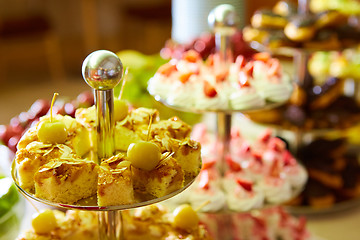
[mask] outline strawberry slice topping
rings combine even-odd
[[[241,137],[241,134],[239,129],[235,127],[232,127],[230,131],[231,137],[232,139]]]
[[[245,75],[252,76],[253,76],[254,65],[253,62],[249,62],[244,66],[243,71],[247,74]]]
[[[281,152],[286,149],[286,145],[280,138],[274,137],[269,140],[268,147],[272,150],[276,151],[277,152]]]
[[[268,71],[267,74],[269,77],[274,76],[280,76],[280,73],[281,67],[280,63],[278,59],[271,59],[269,62],[269,64],[270,66]]]
[[[249,82],[250,78],[249,75],[247,75],[244,71],[240,71],[239,74],[239,83],[240,87],[250,87],[250,80]]]
[[[230,155],[227,155],[225,159],[225,160],[229,167],[231,171],[238,172],[242,170],[242,168],[239,163],[235,162]]]
[[[245,190],[249,192],[253,191],[252,190],[253,183],[251,181],[239,178],[236,178],[236,180],[237,184],[243,188]]]
[[[185,60],[189,62],[193,62],[194,63],[201,59],[201,57],[199,53],[197,51],[193,50],[188,50],[188,51],[184,53],[183,58]]]
[[[253,152],[252,154],[256,162],[260,163],[261,165],[263,163],[262,158],[262,154],[258,152]]]
[[[277,159],[275,159],[270,169],[270,176],[277,178],[280,177],[281,169],[280,165],[280,161]]]
[[[157,71],[157,72],[166,76],[169,76],[173,71],[177,71],[176,63],[174,61],[170,61],[170,62],[163,64],[165,65],[160,66],[158,70]]]
[[[253,55],[253,59],[256,60],[266,62],[271,58],[271,55],[267,52],[258,52],[260,53],[256,53]]]
[[[217,91],[216,90],[209,82],[205,81],[204,82],[204,93],[206,96],[211,98],[216,96],[217,95]]]
[[[212,159],[214,160],[204,161],[202,165],[202,170],[206,170],[212,168],[216,163],[216,159]]]
[[[269,129],[265,130],[259,137],[259,141],[264,143],[268,142],[271,137],[272,131]]]
[[[193,73],[191,72],[186,72],[188,73],[184,73],[180,74],[179,79],[181,82],[185,84],[189,79],[192,74],[193,76]]]
[[[239,152],[245,154],[245,153],[249,153],[251,151],[251,147],[249,143],[245,142],[243,142],[241,146],[240,145],[240,149]]]
[[[200,178],[198,187],[203,189],[208,190],[210,187],[210,183],[209,185],[210,178],[208,170],[202,170],[200,174]]]
[[[238,65],[239,69],[244,67],[245,65],[245,60],[244,56],[240,55],[236,58],[235,63],[237,67]]]
[[[206,65],[209,66],[214,66],[214,60],[215,62],[214,57],[214,55],[212,54],[210,55],[209,55],[206,61]]]
[[[218,74],[217,72],[215,77],[216,79],[217,84],[219,82],[224,82],[226,79],[228,75],[228,71],[226,70],[222,71],[219,71]]]
[[[283,153],[283,158],[285,167],[286,166],[293,166],[297,164],[295,163],[297,163],[295,159],[290,152],[291,151],[285,150]]]

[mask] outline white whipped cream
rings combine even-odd
[[[285,177],[286,179],[295,190],[295,191],[300,190],[303,188],[308,178],[308,174],[305,168],[302,166],[298,164],[297,164],[293,166],[286,166],[284,167]]]
[[[232,109],[239,110],[244,110],[248,109],[261,107],[265,105],[265,102],[263,98],[258,94],[254,88],[250,87],[245,87],[238,89],[230,95],[229,100],[230,105]]]
[[[171,85],[169,80],[168,82],[161,74],[156,73],[149,81],[148,84],[148,90],[151,95],[160,97],[162,99],[167,99],[169,96],[169,90],[171,89]]]
[[[265,201],[269,203],[282,203],[291,199],[292,195],[291,185],[288,181],[284,181],[284,179],[272,177],[265,177],[259,184],[260,189],[262,190],[265,196]]]

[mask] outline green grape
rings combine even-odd
[[[115,99],[114,102],[114,120],[117,121],[121,121],[126,118],[126,117],[128,114],[128,105],[125,100]]]
[[[144,170],[149,171],[153,170],[158,164],[160,161],[161,157],[161,153],[159,148],[155,143],[143,141],[138,142],[130,144],[127,151],[127,155],[128,159],[134,167]]]
[[[117,168],[129,168],[131,164],[131,162],[129,161],[123,160],[125,161],[121,161],[117,166]]]
[[[49,209],[46,209],[34,215],[32,221],[32,226],[35,232],[39,234],[44,234],[49,233],[57,227],[57,222],[53,211]]]
[[[189,204],[185,204],[178,206],[173,212],[173,223],[174,227],[182,229],[188,231],[197,227],[199,222],[199,219],[197,214]]]
[[[45,121],[40,124],[37,135],[40,141],[44,143],[59,144],[64,143],[67,137],[67,130],[65,125],[63,122],[54,120],[55,121]]]

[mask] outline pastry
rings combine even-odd
[[[131,163],[127,160],[123,154],[120,153],[106,160],[101,162],[99,169],[98,183],[97,194],[98,206],[105,206],[128,205],[136,202],[134,194],[133,181],[132,173],[131,168]]]
[[[250,26],[247,26],[243,28],[243,37],[245,41],[250,42],[254,41],[256,42],[260,42],[260,43],[264,42],[270,37],[270,33],[268,31],[260,29],[255,28]]]
[[[90,197],[96,194],[98,177],[98,165],[91,161],[81,160],[71,160],[53,159],[49,162],[41,166],[34,176],[35,188],[35,196],[39,198],[48,200],[52,202],[69,204],[73,204],[82,199]]]
[[[133,178],[133,182],[134,190],[138,192],[146,194],[150,194],[156,197],[161,197],[171,193],[177,190],[182,188],[184,183],[184,173],[180,164],[168,153],[164,153],[162,159],[155,169],[148,171],[133,167],[131,169]]]
[[[54,202],[68,204],[76,204],[80,200],[97,196],[98,206],[105,206],[131,204],[141,201],[162,197],[182,188],[186,180],[193,178],[199,173],[201,165],[201,148],[199,143],[189,138],[191,127],[176,117],[166,120],[159,120],[158,110],[145,108],[132,109],[123,113],[123,117],[115,122],[115,149],[116,153],[113,157],[102,159],[97,159],[96,146],[95,108],[78,109],[74,118],[55,115],[54,122],[49,121],[49,117],[43,117],[38,124],[26,132],[19,144],[15,160],[20,186],[37,197]],[[93,156],[92,161],[78,154],[83,153],[87,156]],[[46,122],[45,136],[40,135]],[[61,131],[63,137],[58,137],[57,131]],[[88,153],[84,150],[89,148],[93,149]]]
[[[163,206],[159,205],[149,205],[149,206],[132,210],[123,211],[123,233],[126,239],[132,240],[147,239],[151,240],[180,239],[184,238],[202,240],[211,240],[211,237],[203,224],[199,223],[198,217],[195,211],[191,210],[181,209],[171,212]],[[75,239],[80,240],[97,240],[99,237],[98,217],[96,212],[90,211],[81,211],[69,210],[65,212],[57,210],[45,209],[33,216],[32,223],[32,228],[25,231],[18,236],[15,240],[52,240],[56,239],[71,240]],[[186,219],[186,216],[189,212],[192,213],[192,219]],[[191,228],[187,227],[186,223],[192,224]]]
[[[317,14],[316,19],[316,27],[320,29],[322,28],[331,27],[338,25],[344,24],[347,20],[347,16],[343,14],[338,11],[334,10],[325,10],[327,11],[323,11]]]
[[[341,48],[341,43],[339,39],[337,34],[330,30],[319,30],[311,40],[303,43],[303,46],[308,49],[313,49],[317,50],[318,49],[325,50],[329,49],[330,50],[337,49]],[[319,75],[319,73],[316,74]]]
[[[34,174],[38,171],[40,167],[49,162],[54,158],[61,159],[67,159],[74,158],[75,155],[72,149],[66,145],[62,144],[58,144],[54,146],[51,144],[45,144],[41,142],[34,141],[26,145],[26,147],[19,149],[16,153],[15,160],[14,160],[16,164],[20,187],[27,191],[33,192],[35,190],[34,179]]]
[[[302,42],[310,40],[315,36],[316,30],[315,24],[315,20],[314,18],[310,16],[303,15],[301,16],[297,16],[292,19],[289,23],[287,23],[284,29],[284,32],[287,37],[293,41],[298,42]]]
[[[309,180],[309,181],[305,189],[305,194],[306,200],[310,206],[317,208],[324,208],[332,206],[335,202],[335,197],[331,190],[330,190],[326,187],[320,183],[314,180]]]
[[[288,22],[286,18],[273,12],[270,10],[257,10],[251,18],[251,23],[253,27],[258,28],[283,28],[287,23]]]
[[[174,153],[173,157],[175,158],[177,162],[181,167],[183,171],[186,178],[192,178],[196,176],[200,171],[200,167],[199,163],[201,160],[201,145],[196,141],[192,140],[189,138],[182,140],[175,139],[167,137],[162,138],[162,145],[166,153],[167,152]]]
[[[33,227],[31,229],[27,230],[19,235],[15,240],[46,240],[61,239],[94,240],[98,240],[98,225],[97,216],[96,212],[86,211],[78,211],[70,210],[65,213],[59,210],[55,210],[45,209],[33,217],[32,223]]]
[[[190,208],[192,207],[184,206],[180,206],[170,213],[164,206],[157,204],[159,205],[151,205],[131,211],[125,211],[123,215],[124,217],[124,234],[126,239],[133,240],[147,239],[151,240],[180,239],[188,239],[211,240],[212,238],[206,229],[204,225],[199,222],[199,218],[195,211]]]
[[[274,6],[272,10],[274,13],[282,16],[287,17],[293,15],[297,13],[297,7],[294,3],[293,1],[289,0],[279,0]]]
[[[73,118],[69,116],[53,115],[54,121],[58,121],[63,122],[65,126],[67,131],[67,135],[65,140],[63,144],[68,146],[73,149],[73,150],[79,157],[83,157],[90,151],[92,147],[91,145],[91,141],[89,133],[85,127]],[[34,126],[30,128],[24,133],[19,142],[16,149],[20,150],[26,147],[30,143],[35,141],[39,141],[38,132],[40,127],[43,122],[50,120],[50,115],[46,115],[41,117],[39,122]]]

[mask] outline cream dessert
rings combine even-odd
[[[248,211],[252,209],[256,209],[261,208],[264,204],[264,196],[260,188],[254,185],[254,182],[245,178],[235,177],[231,174],[227,174],[223,180],[223,187],[226,195],[227,203],[228,208],[233,211],[239,212]]]
[[[232,235],[235,239],[253,240],[254,239],[276,239],[291,240],[295,239],[302,240],[318,239],[312,235],[306,227],[306,219],[303,217],[296,218],[288,213],[281,207],[270,207],[272,208],[267,208],[251,213],[241,213],[232,215],[233,230]]]
[[[203,149],[209,149],[208,152],[203,153],[203,167],[198,181],[195,182],[182,197],[177,198],[177,202],[188,202],[197,206],[205,201],[204,196],[207,196],[209,200],[221,198],[218,196],[225,196],[226,202],[222,208],[237,212],[241,212],[263,207],[272,204],[280,204],[290,200],[298,194],[305,185],[308,176],[305,168],[301,166],[287,149],[285,144],[281,139],[272,136],[272,132],[268,129],[261,133],[255,140],[251,141],[244,137],[237,127],[231,128],[231,137],[230,142],[229,155],[225,156],[225,162],[221,164],[225,172],[222,177],[218,171],[218,161],[216,157],[216,139],[212,134],[208,132],[205,124],[199,124],[194,126],[193,136],[201,143]],[[212,205],[208,212],[214,211],[217,208]],[[217,199],[217,203],[221,202]]]
[[[216,212],[223,209],[226,204],[226,200],[224,192],[221,190],[221,186],[218,177],[216,177],[216,172],[209,169],[203,169],[200,173],[195,183],[191,187],[191,193],[188,200],[191,205],[196,209],[206,203],[200,210],[206,212]]]
[[[236,58],[235,62],[229,63],[221,63],[217,54],[209,56],[208,60],[203,62],[199,54],[192,50],[183,53],[182,59],[173,59],[159,68],[153,77],[148,81],[148,90],[156,99],[164,101],[173,106],[191,110],[244,110],[263,107],[267,102],[284,102],[289,98],[292,91],[292,86],[288,77],[283,71],[278,60],[265,53],[254,54],[252,59],[247,60],[241,55]]]

